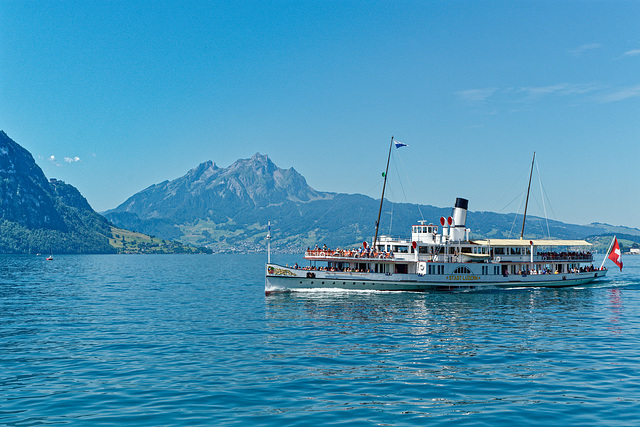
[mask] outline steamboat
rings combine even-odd
[[[267,237],[269,246],[269,259],[266,265],[265,293],[306,289],[331,288],[354,290],[403,291],[454,290],[515,287],[564,287],[582,285],[604,278],[608,270],[602,265],[597,268],[593,266],[594,258],[590,250],[591,244],[583,240],[523,239],[525,211],[520,239],[470,239],[470,229],[465,226],[469,200],[457,197],[451,216],[440,218],[440,225],[421,221],[411,227],[410,238],[396,238],[378,235],[379,212],[373,244],[369,246],[366,241],[357,249],[332,249],[325,246],[307,249],[303,257],[310,262],[308,266],[283,266],[270,262],[270,232]],[[384,199],[384,184],[380,207]]]

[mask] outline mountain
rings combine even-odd
[[[151,186],[130,198],[112,212],[124,212],[135,214],[141,219],[163,219],[170,218],[180,223],[206,218],[216,222],[225,221],[236,214],[238,209],[254,209],[291,202],[304,203],[316,200],[330,198],[329,193],[321,193],[314,190],[306,184],[306,180],[292,168],[285,170],[277,168],[266,155],[255,154],[251,159],[239,160],[228,168],[222,169],[210,161],[201,164],[196,168],[191,170],[183,177]]]
[[[57,253],[108,253],[116,251],[108,241],[112,226],[107,220],[92,209],[87,201],[75,187],[55,179],[48,180],[29,152],[7,136],[6,132],[0,131],[0,253],[47,253],[51,250]]]
[[[263,242],[266,232],[266,218],[272,216],[288,223],[292,232],[299,232],[304,227],[303,212],[310,206],[317,206],[332,200],[336,194],[317,191],[307,185],[306,180],[294,169],[280,169],[265,155],[257,153],[249,159],[240,159],[227,168],[220,168],[211,161],[203,163],[180,178],[151,186],[132,196],[115,209],[105,212],[105,216],[119,226],[168,238],[177,238],[191,244],[214,246],[217,250],[237,248],[239,244],[243,250],[250,250],[264,247]]]
[[[249,159],[240,159],[227,168],[221,168],[211,161],[203,163],[179,178],[151,186],[132,196],[115,209],[105,212],[105,216],[115,224],[121,227],[169,239],[178,239],[184,243],[208,247],[218,252],[243,251],[264,251],[268,220],[272,225],[272,248],[279,251],[294,252],[316,244],[326,244],[330,247],[356,245],[372,239],[380,201],[363,195],[322,192],[311,188],[295,169],[280,169],[266,156],[258,153]],[[434,222],[451,214],[451,208],[439,208],[435,206],[385,202],[380,227],[380,234],[407,235],[412,225],[422,218]],[[526,234],[530,238],[546,238],[548,229],[552,237],[572,239],[592,238],[612,231],[612,227],[601,224],[575,225],[528,216]],[[514,237],[518,230],[511,232],[514,222],[521,223],[521,216],[472,211],[468,213],[467,226],[472,228],[472,238],[497,238]],[[640,229],[626,229],[627,234],[640,242]]]

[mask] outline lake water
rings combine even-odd
[[[306,292],[264,296],[264,255],[107,255],[103,256],[58,256],[51,262],[37,256],[0,256],[0,424],[147,425],[383,425],[468,424],[638,425],[640,421],[640,257],[624,256],[625,268],[621,274],[611,262],[608,280],[596,286],[567,289],[510,290],[459,292],[402,293]],[[273,261],[292,264],[301,258],[274,255]]]

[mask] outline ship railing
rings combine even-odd
[[[384,243],[395,242],[402,244],[411,243],[411,240],[410,240],[405,237],[396,236],[384,235],[380,235],[382,236],[378,236],[377,243],[386,242]]]

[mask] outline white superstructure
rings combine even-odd
[[[457,198],[451,218],[440,218],[440,226],[422,221],[417,225],[412,226],[410,239],[400,239],[380,235],[372,247],[365,245],[355,250],[320,248],[306,250],[305,257],[310,265],[303,267],[288,267],[270,263],[266,265],[265,293],[308,288],[330,288],[405,291],[423,291],[431,289],[464,289],[502,287],[524,287],[573,286],[588,283],[606,276],[607,268],[599,269],[593,267],[593,257],[589,249],[591,244],[583,240],[541,240],[501,239],[469,240],[470,231],[466,226],[468,203],[467,199]]]

